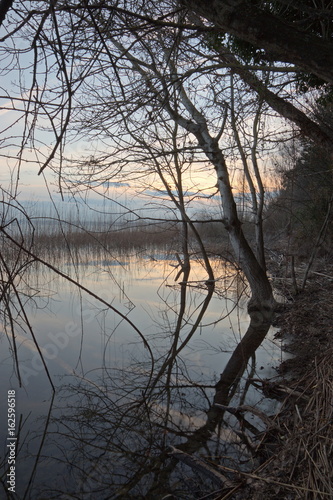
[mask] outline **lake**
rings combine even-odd
[[[28,267],[19,284],[21,305],[16,297],[11,298],[12,319],[15,327],[15,346],[11,337],[8,317],[3,316],[1,339],[1,402],[5,409],[8,391],[15,391],[16,428],[15,471],[16,494],[7,498],[31,499],[72,498],[86,499],[127,498],[163,498],[172,491],[176,498],[199,498],[208,488],[204,477],[198,486],[196,475],[175,463],[167,453],[170,446],[186,446],[199,436],[194,432],[205,428],[208,409],[212,403],[215,385],[233,349],[246,331],[248,320],[243,280],[230,265],[217,258],[211,260],[215,278],[215,290],[210,298],[206,271],[200,258],[194,256],[191,262],[191,273],[185,285],[179,275],[179,257],[153,248],[149,254],[121,253],[102,258],[88,251],[76,261],[64,258],[55,264],[62,272],[81,284],[83,289],[41,265]],[[275,404],[245,380],[276,377],[276,368],[281,362],[281,346],[272,328],[243,377],[243,382],[235,387],[231,405],[245,404],[272,411]],[[234,430],[238,425],[234,417],[225,415],[216,429],[199,439],[200,453],[216,462],[227,456],[224,462],[230,465],[241,456],[246,468],[246,460],[253,463]],[[7,415],[2,411],[1,420],[2,466],[2,488],[7,485],[9,443]],[[264,424],[252,416],[253,424],[259,428]],[[22,383],[19,388],[17,365]]]

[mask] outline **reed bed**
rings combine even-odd
[[[165,250],[172,247],[176,248],[180,239],[178,225],[166,224],[143,226],[138,225],[128,228],[121,228],[109,230],[104,230],[97,226],[88,230],[82,228],[66,226],[62,228],[54,225],[48,227],[37,228],[33,233],[23,236],[19,234],[13,235],[14,239],[25,248],[29,249],[36,255],[43,258],[47,257],[57,261],[69,255],[80,262],[82,256],[90,252],[101,257],[112,254],[125,254],[149,252],[153,247]],[[2,237],[0,244],[2,254],[10,261],[15,261],[20,253],[21,260],[25,258],[24,251],[20,251],[19,247]]]
[[[245,481],[249,486],[246,494],[254,500],[265,498],[276,499],[297,499],[306,500],[333,499],[333,367],[332,363],[333,355],[333,349],[331,348],[319,359],[315,358],[313,366],[306,375],[289,385],[288,395],[274,421],[275,425],[280,429],[279,435],[276,440],[277,451],[271,456],[251,474],[246,474]],[[244,498],[243,492],[234,498]]]
[[[294,415],[292,421],[283,423],[288,432],[286,449],[293,458],[290,462],[291,468],[288,481],[295,487],[296,498],[301,498],[305,500],[324,498],[333,498],[333,470],[332,466],[333,458],[333,367],[332,363],[333,352],[331,348],[328,353],[319,360],[315,358],[313,372],[297,383],[297,390],[304,388],[304,393],[308,399],[306,404],[298,404],[297,400],[293,403]],[[300,490],[300,486],[305,489]]]
[[[166,226],[150,226],[152,227],[137,226],[130,228],[123,228],[112,230],[101,230],[97,227],[90,230],[68,228],[64,231],[56,230],[52,232],[41,232],[36,235],[34,240],[34,244],[41,247],[56,246],[63,247],[67,245],[80,247],[85,246],[104,246],[108,248],[125,249],[136,247],[145,247],[150,244],[156,245],[169,243],[178,233],[177,228],[170,225]]]

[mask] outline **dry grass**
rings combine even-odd
[[[171,248],[176,248],[180,240],[179,229],[176,224],[168,223],[162,224],[138,225],[127,228],[122,228],[107,230],[97,225],[88,231],[69,225],[62,228],[52,225],[48,229],[45,225],[29,235],[23,235],[18,234],[14,236],[18,242],[22,242],[22,246],[31,250],[40,257],[47,258],[58,261],[69,257],[78,262],[89,252],[96,258],[104,258],[116,254],[149,253],[152,248],[167,250]],[[10,262],[15,262],[20,253],[18,247],[12,245],[4,240],[1,244],[1,251]],[[23,253],[20,260],[25,258]]]
[[[333,378],[333,348],[319,359],[314,358],[314,369],[287,387],[280,384],[275,387],[281,393],[288,394],[275,418],[265,418],[267,427],[256,450],[264,457],[269,445],[275,447],[275,451],[256,468],[249,472],[211,463],[208,464],[209,471],[204,475],[208,477],[211,473],[215,474],[222,485],[222,489],[206,497],[216,500],[225,500],[230,499],[245,500],[288,500],[295,499],[306,500],[333,499]],[[207,464],[195,458],[198,464],[189,463],[194,470],[199,467],[205,472]],[[187,455],[187,460],[194,461],[193,457]],[[174,450],[179,460],[179,450]]]
[[[280,430],[271,440],[271,445],[276,447],[267,460],[253,473],[255,477],[246,478],[247,487],[246,495],[240,494],[232,498],[250,498],[256,500],[264,498],[275,499],[299,499],[306,500],[333,499],[333,330],[332,326],[333,308],[333,283],[330,278],[333,270],[327,267],[322,273],[328,276],[316,276],[309,285],[306,291],[296,297],[294,303],[282,316],[280,324],[282,337],[286,339],[288,348],[295,356],[284,363],[281,370],[285,377],[286,389],[282,406],[274,420]],[[270,430],[264,438],[270,439]]]
[[[333,353],[331,350],[320,362],[316,363],[316,369],[313,377],[309,377],[308,381],[310,396],[309,400],[303,411],[303,419],[300,414],[300,421],[293,431],[294,442],[295,446],[298,443],[297,449],[299,454],[298,465],[298,474],[304,485],[310,490],[315,490],[321,492],[326,495],[333,496],[333,472],[332,468],[333,450],[333,367],[332,365]],[[314,498],[311,493],[305,496],[306,499]]]
[[[286,398],[280,412],[275,421],[285,432],[279,436],[280,450],[263,465],[258,472],[259,483],[254,487],[252,499],[265,498],[269,493],[269,498],[311,500],[324,498],[333,498],[333,471],[332,467],[333,455],[333,352],[331,348],[320,360],[315,358],[314,369],[302,378],[292,384],[292,388],[299,395],[295,398],[292,393]],[[264,486],[260,484],[260,480],[265,482]]]
[[[260,446],[264,448],[269,442],[277,447],[276,452],[272,454],[258,467],[251,472],[244,472],[219,465],[219,470],[223,473],[232,476],[237,484],[228,491],[221,490],[221,494],[215,496],[213,500],[225,500],[229,499],[246,500],[260,500],[264,499],[275,500],[290,500],[294,499],[307,500],[333,499],[333,471],[332,467],[333,455],[333,369],[332,361],[333,350],[331,349],[319,360],[315,360],[315,370],[296,382],[292,383],[288,389],[288,394],[280,410],[263,436]],[[279,429],[272,440],[272,428]]]

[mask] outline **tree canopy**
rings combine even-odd
[[[332,6],[330,1],[321,2],[320,6],[316,6],[310,1],[295,2],[283,1],[263,2],[255,0],[211,0],[203,3],[198,0],[183,0],[182,4],[188,9],[205,18],[218,29],[230,34],[247,43],[248,47],[254,47],[264,50],[264,58],[273,61],[280,61],[293,64],[306,72],[313,74],[325,82],[333,84],[333,75],[332,66],[333,61],[332,24],[333,15]],[[253,48],[249,50],[254,54]]]

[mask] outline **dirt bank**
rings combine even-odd
[[[276,499],[333,499],[333,493],[333,325],[333,266],[318,270],[312,274],[305,291],[297,294],[282,313],[278,316],[277,321],[282,339],[287,351],[293,354],[293,358],[286,361],[279,367],[286,393],[276,390],[282,399],[282,405],[278,414],[272,419],[276,425],[274,434],[266,436],[274,450],[253,474],[245,479],[246,487],[233,498],[262,500],[263,498]],[[270,386],[269,390],[274,391],[274,387]]]

